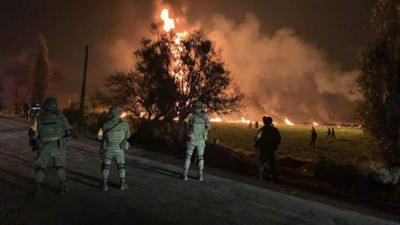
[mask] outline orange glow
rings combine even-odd
[[[313,122],[314,127],[315,126],[319,126],[320,125],[316,122]]]
[[[126,117],[127,113],[123,112],[120,116],[120,118],[122,118]]]
[[[222,120],[223,119],[219,118],[215,117],[217,118],[211,118],[210,121],[213,122],[222,122]]]

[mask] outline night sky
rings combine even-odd
[[[118,70],[126,70],[131,62],[131,53],[146,34],[151,21],[159,15],[157,5],[154,1],[136,0],[86,0],[78,1],[56,0],[1,0],[0,5],[0,69],[6,60],[19,54],[31,44],[34,37],[43,32],[47,38],[53,66],[62,70],[66,75],[66,84],[59,88],[60,92],[71,95],[77,95],[80,89],[85,44],[89,44],[89,91],[101,86],[104,77]],[[220,24],[229,21],[231,30],[240,29],[241,25],[254,20],[257,25],[256,40],[262,40],[264,36],[273,39],[279,29],[290,29],[300,45],[318,51],[324,62],[335,67],[333,74],[345,74],[340,76],[346,77],[345,73],[356,70],[360,47],[371,39],[371,35],[367,27],[371,16],[371,10],[376,1],[370,0],[270,0],[205,0],[201,1],[165,1],[176,15],[187,18],[187,24],[198,25],[214,38],[219,33],[214,31],[224,30]],[[330,98],[348,101],[344,94],[320,90],[318,83],[320,79],[312,79],[312,83],[317,83],[314,88],[319,90],[317,94],[325,100]],[[281,105],[273,110],[285,113],[285,107]],[[284,101],[283,96],[289,93],[279,92],[280,101]],[[226,61],[235,63],[233,58]],[[307,70],[304,74],[313,73]],[[300,100],[305,102],[309,97]],[[267,93],[274,93],[273,89]]]

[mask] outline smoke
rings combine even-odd
[[[29,44],[38,33],[43,32],[48,41],[53,68],[58,67],[64,75],[64,80],[57,83],[51,93],[61,101],[61,105],[67,105],[68,101],[78,101],[82,78],[84,51],[85,44],[89,44],[89,61],[87,90],[88,96],[97,88],[101,88],[106,77],[116,71],[132,69],[134,65],[133,51],[139,47],[141,38],[149,35],[149,25],[160,18],[161,9],[165,7],[169,9],[173,18],[179,18],[177,32],[199,28],[203,29],[210,39],[220,48],[223,59],[234,76],[234,81],[248,95],[248,106],[240,116],[253,120],[260,120],[261,116],[268,114],[274,116],[277,121],[285,116],[297,123],[314,120],[318,122],[333,121],[351,121],[354,115],[352,97],[348,94],[356,71],[343,71],[340,65],[329,61],[321,50],[301,38],[306,36],[305,31],[313,31],[307,36],[318,37],[322,40],[334,43],[332,35],[320,35],[315,31],[321,24],[310,24],[310,29],[305,29],[303,25],[292,22],[301,21],[308,24],[322,16],[315,13],[311,19],[298,20],[291,7],[303,7],[298,12],[308,12],[312,7],[282,3],[270,4],[266,1],[250,1],[245,4],[235,4],[230,1],[193,1],[177,0],[161,1],[135,0],[104,1],[90,0],[82,2],[73,2],[65,0],[47,2],[43,5],[39,2],[26,5],[14,4],[12,0],[8,0],[7,19],[0,22],[0,26],[4,27],[0,44],[0,63]],[[245,12],[260,12],[259,4],[265,4],[259,19],[253,13],[245,16]],[[297,35],[296,30],[283,26],[288,23],[292,26],[296,26],[301,35]],[[356,42],[366,35],[355,35],[350,41]],[[357,29],[350,26],[342,34],[350,33]],[[338,54],[350,59],[349,54],[342,54],[344,48],[340,48]],[[318,5],[321,1],[312,1]],[[273,22],[270,18],[279,18]],[[330,56],[337,54],[331,51]],[[339,11],[334,13],[342,12],[341,6]]]
[[[354,111],[353,100],[349,92],[352,86],[356,71],[343,71],[339,64],[327,61],[324,52],[298,37],[294,29],[283,27],[277,30],[271,35],[260,32],[260,21],[255,15],[248,13],[243,21],[232,20],[216,13],[206,19],[186,21],[190,16],[190,9],[179,4],[169,4],[158,0],[153,2],[151,15],[147,15],[146,19],[140,22],[131,17],[129,7],[121,13],[122,17],[130,18],[130,22],[123,23],[116,30],[116,34],[113,41],[104,46],[111,60],[109,64],[119,70],[131,69],[133,65],[133,58],[132,53],[138,46],[140,38],[148,35],[148,27],[151,22],[160,21],[160,13],[163,8],[169,8],[172,18],[179,18],[180,23],[176,26],[176,31],[189,30],[201,28],[221,51],[222,57],[228,67],[233,73],[234,81],[248,97],[247,106],[239,116],[247,119],[258,120],[265,115],[270,115],[279,121],[287,117],[296,123],[315,121],[321,122],[344,121],[354,121]],[[126,27],[131,27],[136,29],[126,31]]]
[[[352,121],[354,116],[352,98],[349,92],[352,86],[356,71],[342,71],[339,65],[327,61],[322,51],[298,37],[292,28],[280,28],[272,35],[267,35],[260,32],[260,21],[253,14],[247,14],[243,22],[239,23],[228,19],[221,15],[215,15],[204,28],[210,38],[221,50],[222,57],[225,61],[229,69],[233,72],[235,81],[248,97],[248,106],[244,111],[243,116],[250,119],[258,120],[264,115],[271,115],[281,120],[286,116],[295,122],[316,121],[326,122],[333,121]]]

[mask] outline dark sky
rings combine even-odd
[[[0,64],[24,50],[31,44],[34,37],[43,32],[47,38],[50,52],[50,56],[54,66],[61,68],[67,75],[65,85],[59,89],[61,92],[77,94],[80,89],[80,82],[83,64],[83,52],[85,44],[89,44],[90,49],[89,60],[89,80],[90,90],[101,84],[105,76],[117,70],[125,69],[126,64],[121,63],[118,57],[132,57],[117,50],[126,47],[133,50],[140,40],[146,33],[148,25],[156,13],[153,0],[83,0],[79,1],[65,0],[0,0]],[[371,17],[371,10],[376,0],[220,0],[211,0],[193,1],[175,0],[177,1],[164,1],[179,10],[184,5],[187,9],[185,16],[190,24],[200,22],[206,30],[211,18],[217,14],[237,24],[243,23],[248,13],[253,14],[259,21],[260,35],[272,36],[279,28],[291,28],[300,39],[321,51],[327,61],[338,65],[345,71],[355,70],[357,66],[357,57],[360,46],[364,44],[371,39],[368,29],[364,29]]]

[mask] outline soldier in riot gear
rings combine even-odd
[[[211,126],[207,114],[203,110],[203,105],[201,101],[196,101],[193,103],[194,113],[190,114],[188,118],[188,136],[189,140],[187,143],[186,158],[183,170],[183,180],[187,180],[188,171],[190,167],[191,159],[193,153],[197,148],[198,166],[198,180],[203,182],[204,158],[204,151],[207,139],[208,139],[208,132],[211,128]]]
[[[120,190],[126,190],[128,186],[125,179],[126,175],[125,164],[125,156],[124,151],[128,150],[129,146],[127,139],[131,136],[129,125],[125,122],[120,119],[122,113],[122,109],[117,106],[112,106],[109,111],[109,115],[111,119],[104,123],[103,127],[99,130],[98,135],[98,140],[102,142],[102,146],[100,150],[100,154],[102,159],[102,176],[103,182],[101,187],[103,191],[108,191],[108,178],[110,170],[111,163],[114,157],[116,159],[120,180]]]
[[[65,167],[65,150],[66,144],[71,138],[71,133],[69,124],[66,118],[63,114],[58,112],[57,101],[53,98],[47,98],[44,102],[44,112],[37,114],[28,133],[31,145],[33,150],[38,152],[36,163],[36,169],[35,182],[38,184],[34,193],[37,197],[40,192],[40,185],[44,179],[45,171],[49,160],[53,159],[56,167],[59,181],[61,188],[61,193],[64,194],[68,189],[66,185],[66,181],[67,177]]]

